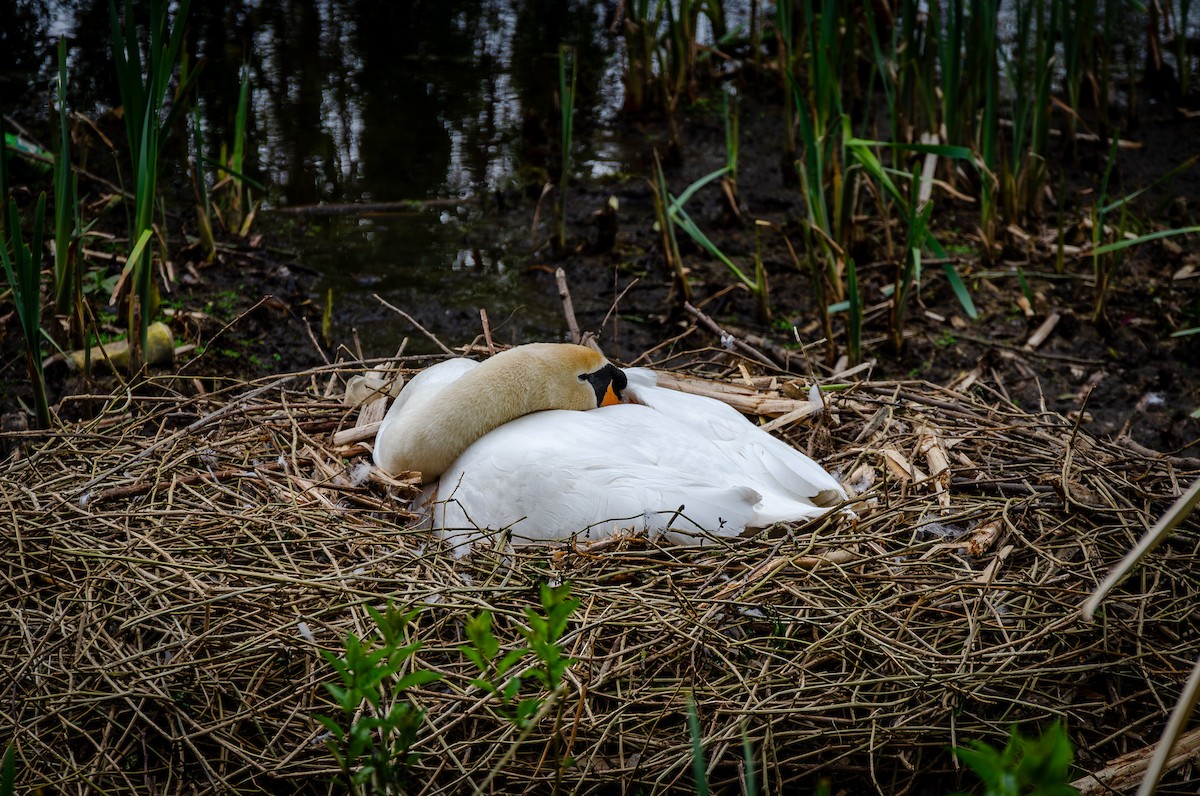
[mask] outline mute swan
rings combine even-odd
[[[675,543],[702,543],[705,533],[728,537],[775,523],[815,518],[848,496],[839,483],[811,459],[760,429],[721,401],[658,387],[653,372],[645,369],[619,370],[588,349],[589,360],[568,345],[540,344],[535,368],[522,355],[508,356],[532,346],[520,346],[478,365],[466,360],[451,360],[432,367],[414,377],[390,411],[376,443],[375,463],[394,472],[399,431],[422,434],[422,447],[446,438],[455,453],[436,481],[427,486],[421,499],[429,525],[461,555],[489,530],[511,529],[514,543],[581,537],[598,538],[626,528],[663,535]],[[588,392],[576,403],[594,411],[547,409],[545,399],[523,415],[521,400],[500,409],[489,406],[497,399],[514,400],[518,393],[511,385],[522,384],[521,396],[556,394],[556,383],[587,382]],[[595,408],[610,387],[623,402]],[[485,432],[468,442],[465,426]],[[424,407],[436,407],[439,427],[428,425],[435,412]],[[439,457],[423,453],[410,459],[434,460]]]

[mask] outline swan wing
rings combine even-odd
[[[626,370],[630,383],[629,392],[634,399],[666,416],[690,426],[696,434],[720,446],[731,460],[740,464],[743,477],[768,497],[800,499],[812,506],[826,506],[847,499],[847,494],[839,482],[811,458],[756,426],[730,406],[718,400],[655,386],[653,372],[643,369]],[[775,515],[786,514],[785,500],[780,508],[765,510],[765,514]],[[788,517],[778,517],[770,521],[780,521]]]

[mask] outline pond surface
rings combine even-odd
[[[376,294],[455,343],[480,331],[479,310],[485,308],[499,340],[555,339],[564,328],[558,296],[547,278],[530,278],[529,271],[554,266],[547,249],[551,198],[544,201],[537,230],[530,227],[539,188],[560,175],[559,47],[569,45],[578,67],[571,174],[577,182],[648,174],[646,137],[621,116],[623,55],[613,16],[616,3],[599,0],[420,0],[392,3],[308,0],[214,3],[193,1],[187,18],[191,63],[200,64],[199,117],[210,159],[232,140],[242,64],[249,70],[251,93],[247,171],[266,187],[256,227],[317,277],[307,288],[317,303],[332,302],[332,340],[345,343],[357,335],[367,356],[392,354],[403,336],[411,336],[414,351],[432,349],[412,326],[374,298]],[[111,53],[108,3],[101,0],[20,0],[0,13],[0,105],[42,120],[55,73],[54,49],[59,35],[68,37],[71,106],[97,120],[120,103]],[[751,5],[769,11],[774,4],[739,2],[724,6],[729,30],[746,23]],[[1135,38],[1114,75],[1133,75],[1144,56]],[[1001,9],[1002,39],[1012,37],[1011,3]],[[1125,24],[1117,3],[1111,26],[1138,30]],[[188,195],[186,180],[175,177],[176,195]],[[648,227],[652,212],[635,222]]]
[[[268,187],[256,226],[295,254],[296,263],[321,273],[313,294],[322,302],[332,295],[336,340],[345,341],[355,329],[368,355],[392,354],[400,337],[414,330],[371,296],[375,293],[435,329],[479,330],[478,311],[485,306],[494,326],[509,318],[503,339],[560,335],[562,314],[554,291],[530,290],[525,274],[548,235],[531,236],[527,212],[517,232],[479,224],[509,194],[557,179],[559,166],[559,45],[572,46],[578,62],[573,175],[591,177],[624,172],[627,165],[613,130],[622,99],[619,54],[609,30],[613,3],[485,0],[387,3],[286,0],[282,2],[192,3],[187,22],[193,59],[203,65],[198,85],[200,118],[210,158],[232,137],[242,63],[248,64],[252,93],[246,170]],[[13,75],[40,75],[38,80],[0,82],[0,106],[41,108],[53,82],[56,37],[68,37],[71,105],[94,118],[120,104],[110,52],[108,3],[20,3],[0,33]]]

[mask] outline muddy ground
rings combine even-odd
[[[1078,416],[1085,428],[1102,435],[1128,434],[1135,443],[1171,455],[1200,456],[1200,376],[1200,335],[1171,338],[1172,332],[1200,325],[1200,258],[1190,238],[1150,243],[1127,252],[1108,297],[1108,322],[1093,323],[1091,259],[1068,257],[1057,274],[1052,240],[1062,217],[1072,244],[1086,240],[1078,219],[1094,201],[1107,148],[1081,142],[1073,159],[1064,144],[1055,153],[1067,169],[1066,193],[1047,197],[1043,215],[1002,236],[1003,247],[990,262],[981,261],[977,210],[943,194],[936,197],[935,230],[945,249],[956,255],[980,313],[969,321],[936,265],[928,268],[899,354],[888,344],[884,288],[894,276],[895,259],[887,256],[884,231],[867,201],[862,235],[853,249],[869,308],[863,356],[874,361],[872,379],[915,378],[945,385],[977,370],[978,386],[996,400]],[[352,339],[321,341],[323,302],[316,275],[291,249],[308,222],[303,216],[282,216],[266,209],[249,239],[225,238],[217,261],[205,264],[198,248],[181,245],[192,214],[183,211],[171,221],[172,262],[178,281],[164,298],[178,342],[199,346],[176,363],[180,391],[211,389],[215,384],[310,366],[353,350]],[[555,301],[554,268],[565,268],[581,328],[596,331],[608,355],[627,363],[687,330],[689,324],[662,253],[649,181],[654,146],[666,147],[662,124],[629,122],[628,134],[644,152],[640,173],[571,185],[567,253],[555,256],[545,244],[530,257],[523,278],[531,294]],[[809,276],[797,268],[779,232],[760,236],[770,285],[771,320],[760,318],[754,300],[721,265],[680,236],[695,302],[712,319],[749,339],[799,373],[822,369],[826,358]],[[733,218],[715,185],[694,196],[687,208],[719,247],[738,263],[753,263],[756,218],[780,225],[802,254],[799,189],[783,183],[778,107],[770,97],[743,99],[739,187],[742,218]],[[1121,133],[1141,147],[1122,150],[1113,180],[1119,196],[1145,185],[1197,152],[1200,118],[1162,104]],[[541,186],[532,183],[478,198],[482,212],[463,231],[465,247],[526,246]],[[667,179],[675,193],[724,162],[723,121],[718,111],[696,108],[681,119],[684,142],[680,163],[667,167]],[[1135,207],[1155,228],[1196,224],[1200,215],[1200,174],[1195,168],[1152,190]],[[18,329],[8,298],[0,303],[0,406],[11,425],[30,400]],[[71,396],[106,392],[116,386],[110,376],[89,384],[58,363],[48,368],[51,398],[67,419],[94,412],[100,403]],[[482,332],[476,314],[447,315],[430,305],[403,308],[452,346],[469,342]],[[674,352],[719,344],[714,334],[700,330],[651,353],[650,361],[662,361]],[[597,215],[612,195],[619,200],[616,244],[607,246]],[[1060,320],[1037,348],[1026,348],[1030,335],[1055,312]],[[1023,271],[1035,300],[1025,309],[1016,269]],[[433,345],[414,329],[410,351],[431,351]],[[503,324],[492,319],[499,342],[519,342]],[[842,316],[833,322],[838,352],[845,348]],[[32,191],[20,188],[18,201],[31,202]]]

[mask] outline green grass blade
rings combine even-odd
[[[234,148],[231,163],[231,170],[237,174],[236,179],[244,179],[241,175],[243,164],[250,89],[249,64],[242,65],[238,104],[235,116],[234,133]]]
[[[153,234],[153,229],[147,229],[142,231],[135,245],[131,251],[123,267],[122,272],[124,274],[136,268],[136,264],[142,255]]]
[[[753,293],[758,293],[760,286],[755,280],[750,278],[717,247],[698,227],[682,208],[677,208],[674,218],[679,227],[714,257],[720,261]]]
[[[1150,183],[1118,200],[1112,202],[1100,208],[1100,214],[1105,215],[1119,207],[1130,203],[1135,199],[1157,185],[1161,184],[1195,165],[1200,159],[1200,155],[1194,155],[1154,180]]]
[[[846,264],[847,288],[847,306],[848,310],[847,323],[848,357],[851,365],[856,365],[861,359],[863,319],[863,303],[861,297],[856,265],[852,259],[848,259]]]
[[[15,746],[11,743],[6,746],[2,763],[0,763],[0,796],[12,796],[15,792],[15,773],[16,767]]]
[[[202,155],[199,160],[218,171],[229,175],[260,191],[266,191],[265,185],[247,174],[222,164],[217,160]]]
[[[974,304],[969,291],[953,263],[943,263],[942,269],[956,297],[966,313],[973,320],[978,319],[978,310]]]
[[[2,208],[8,197],[8,188],[7,165],[8,154],[7,135],[4,128],[3,114],[0,112],[0,208]],[[0,218],[0,229],[3,229],[3,222]],[[0,216],[4,215],[1,209],[0,211]]]
[[[1100,246],[1090,253],[1095,256],[1099,256],[1120,251],[1150,241],[1183,234],[1200,233],[1200,225],[1181,228],[1163,230],[1129,239],[1125,239]]]
[[[669,211],[673,214],[679,211],[691,198],[694,194],[702,188],[726,175],[730,170],[728,165],[726,165],[700,178],[687,187],[678,197],[673,200],[669,206]]]
[[[710,792],[708,782],[702,742],[702,735],[696,707],[693,699],[689,698],[687,705],[689,733],[691,737],[692,751],[692,769],[695,782],[695,793],[699,796],[709,796]]]

